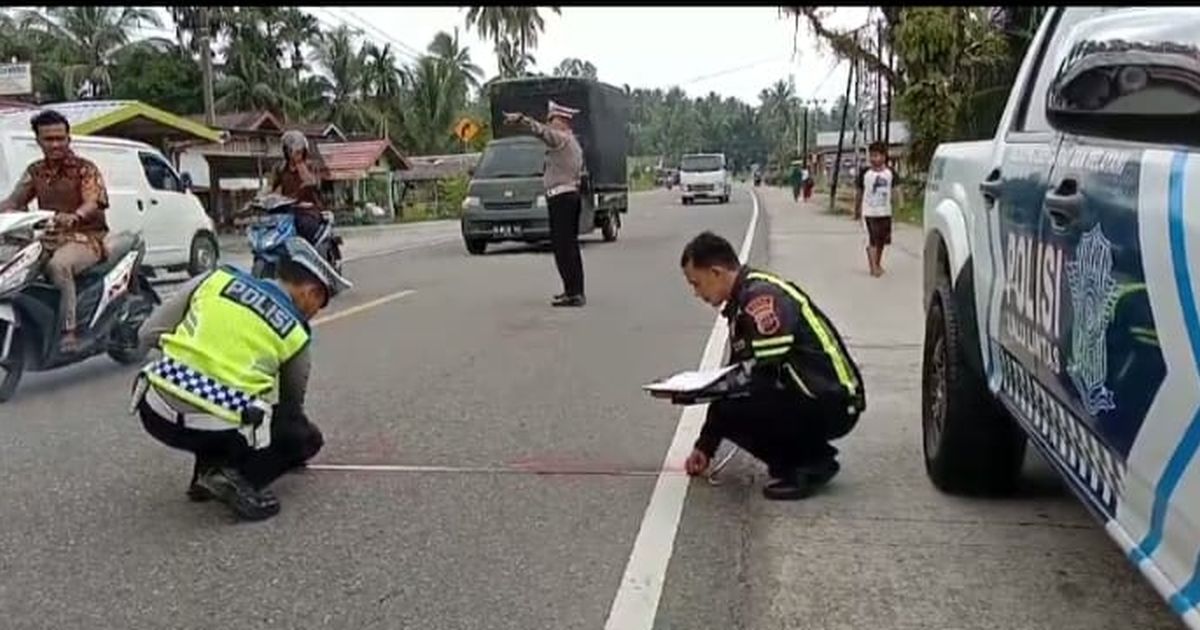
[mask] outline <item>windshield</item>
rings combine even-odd
[[[717,171],[724,167],[722,156],[712,155],[693,155],[691,156],[684,156],[681,161],[680,170],[686,172]]]
[[[543,172],[545,153],[544,145],[537,141],[514,143],[500,143],[489,146],[484,153],[476,169],[475,178],[486,179],[540,177]]]

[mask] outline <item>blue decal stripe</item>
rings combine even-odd
[[[1169,177],[1168,194],[1168,216],[1169,238],[1175,282],[1194,363],[1200,373],[1200,316],[1197,312],[1187,260],[1186,241],[1186,229],[1183,213],[1184,207],[1183,182],[1187,156],[1186,152],[1176,152],[1172,160]],[[1156,485],[1149,531],[1141,543],[1130,554],[1130,559],[1136,562],[1142,558],[1153,554],[1162,541],[1167,508],[1171,497],[1177,488],[1187,466],[1200,447],[1200,408],[1198,408],[1181,440],[1174,450],[1163,474]]]

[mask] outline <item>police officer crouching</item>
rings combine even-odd
[[[286,243],[287,255],[278,268],[278,280],[257,279],[228,265],[189,281],[145,322],[139,334],[142,345],[161,347],[162,357],[143,368],[135,383],[133,405],[149,434],[167,446],[195,453],[196,460],[187,496],[196,501],[219,499],[245,520],[261,520],[279,513],[279,501],[266,487],[286,471],[301,466],[324,446],[321,432],[303,413],[310,363],[311,320],[336,295],[351,286],[303,239],[295,236]]]
[[[686,463],[687,473],[695,476],[705,471],[722,439],[728,439],[765,463],[771,479],[763,489],[764,497],[776,500],[795,500],[809,496],[816,487],[829,481],[838,472],[837,449],[828,442],[848,434],[865,408],[865,394],[860,373],[832,323],[795,284],[774,275],[742,265],[728,240],[706,231],[687,244],[681,259],[682,271],[698,297],[714,307],[724,306],[722,313],[730,324],[731,363],[745,363],[751,374],[748,396],[723,398],[710,404],[705,424]]]

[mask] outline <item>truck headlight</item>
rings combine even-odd
[[[480,205],[480,198],[473,196],[469,196],[463,199],[462,206],[464,210],[468,209],[472,207],[476,207]]]
[[[548,207],[547,198],[543,195],[538,195],[535,202],[536,207],[540,208],[544,208]]]

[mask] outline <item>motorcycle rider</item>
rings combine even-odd
[[[281,261],[277,280],[257,279],[229,265],[190,280],[143,324],[138,336],[142,347],[160,346],[163,357],[145,366],[135,382],[132,405],[150,436],[171,447],[195,453],[196,459],[187,497],[197,502],[217,498],[245,520],[263,520],[279,513],[279,502],[266,486],[290,469],[303,465],[323,447],[322,432],[305,417],[304,405],[310,366],[310,320],[336,295],[351,286],[304,240],[294,236],[285,243],[286,255]]]
[[[31,125],[44,157],[30,164],[8,198],[0,202],[0,212],[25,211],[30,202],[36,200],[41,210],[55,212],[52,227],[44,237],[44,244],[51,255],[44,269],[60,293],[60,310],[63,320],[61,351],[68,354],[78,350],[75,277],[106,259],[105,238],[109,230],[104,213],[109,205],[105,184],[100,171],[94,163],[75,154],[70,147],[70,124],[62,114],[52,110],[45,110],[32,117]]]
[[[281,139],[285,161],[271,175],[268,191],[296,200],[296,204],[291,207],[297,233],[316,248],[316,239],[322,224],[321,212],[324,207],[320,189],[321,182],[309,159],[309,147],[307,138],[299,130],[289,130],[282,135]]]

